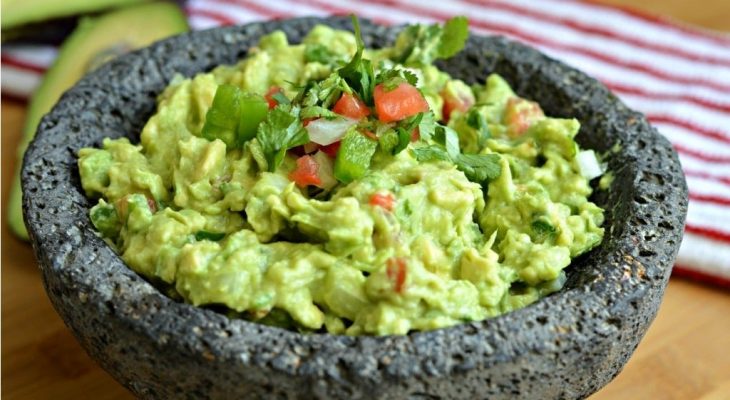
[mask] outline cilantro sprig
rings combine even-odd
[[[401,32],[396,40],[394,60],[405,65],[431,65],[435,60],[449,58],[459,52],[464,47],[468,34],[468,21],[466,17],[458,16],[448,20],[443,26],[436,24],[426,26],[421,24],[410,25]]]
[[[399,86],[402,83],[407,83],[411,85],[416,86],[418,82],[418,77],[411,71],[401,68],[391,68],[377,74],[375,85],[382,84],[385,86],[386,91],[392,90]]]
[[[267,161],[269,171],[273,172],[281,165],[288,149],[305,144],[309,141],[309,136],[299,117],[300,111],[300,107],[296,105],[280,105],[268,112],[267,118],[260,125],[257,132],[256,137],[261,146]]]
[[[496,154],[462,154],[460,150],[458,135],[453,129],[430,120],[423,121],[422,118],[419,125],[421,139],[431,144],[415,148],[411,150],[416,159],[421,162],[438,161],[449,161],[455,164],[458,169],[463,172],[470,181],[485,185],[490,181],[497,178],[501,173],[500,156]]]
[[[458,16],[450,19],[443,25],[442,33],[439,41],[438,50],[438,58],[443,59],[450,58],[462,50],[468,37],[468,21],[466,17],[462,16]]]
[[[344,66],[337,70],[338,75],[356,92],[359,97],[366,105],[373,105],[373,94],[375,83],[375,76],[373,66],[371,60],[363,58],[364,44],[362,39],[360,27],[358,19],[353,15],[351,15],[357,47],[357,49],[352,59]]]

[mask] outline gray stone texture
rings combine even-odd
[[[80,187],[75,155],[81,147],[100,146],[102,138],[127,136],[134,141],[155,107],[155,98],[177,72],[189,76],[241,59],[262,34],[282,28],[295,43],[317,22],[350,29],[349,17],[323,19],[308,18],[260,23],[185,34],[122,57],[92,73],[67,92],[41,124],[25,158],[22,174],[24,213],[47,293],[59,314],[89,354],[124,386],[142,398],[283,398],[360,399],[514,398],[559,399],[583,398],[602,387],[619,373],[655,316],[680,243],[687,206],[687,190],[678,159],[668,141],[657,133],[641,114],[630,110],[597,81],[528,47],[497,37],[471,37],[464,51],[440,66],[468,82],[481,82],[491,71],[501,74],[523,95],[540,103],[548,115],[578,118],[583,125],[577,139],[582,146],[607,154],[608,168],[616,177],[609,191],[597,191],[593,199],[606,210],[606,237],[600,247],[573,261],[565,289],[525,308],[499,317],[439,330],[392,337],[350,337],[321,334],[306,335],[225,317],[215,312],[172,301],[124,265],[121,259],[96,235],[87,214],[91,204]],[[390,43],[398,29],[381,27],[363,21],[363,36],[368,47]]]

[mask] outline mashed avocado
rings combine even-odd
[[[238,65],[220,67],[189,79],[176,77],[158,99],[158,109],[142,130],[139,145],[124,139],[105,139],[102,148],[81,149],[78,163],[83,189],[99,202],[90,210],[90,220],[132,269],[195,306],[223,306],[229,315],[305,331],[324,331],[336,334],[402,334],[488,318],[522,307],[562,287],[570,260],[596,246],[602,239],[603,211],[589,200],[589,178],[576,158],[581,151],[573,139],[580,127],[576,120],[545,117],[538,104],[518,97],[500,76],[489,75],[484,84],[470,86],[432,66],[433,59],[450,57],[464,45],[466,21],[457,17],[443,27],[415,25],[405,29],[392,48],[364,50],[358,35],[317,25],[300,44],[289,44],[283,31],[269,34]]]

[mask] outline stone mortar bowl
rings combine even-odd
[[[241,59],[262,34],[282,28],[295,43],[318,22],[350,30],[349,17],[324,19],[308,18],[260,23],[190,33],[166,40],[111,62],[83,79],[65,95],[43,121],[26,155],[22,173],[24,214],[47,292],[59,314],[89,354],[120,383],[142,398],[414,398],[525,398],[558,399],[583,398],[602,387],[619,373],[656,315],[680,242],[687,206],[687,189],[678,159],[669,143],[638,113],[630,110],[597,81],[528,47],[497,37],[471,37],[464,51],[440,66],[469,83],[483,81],[490,71],[503,75],[519,94],[540,102],[548,115],[578,118],[583,125],[578,140],[582,146],[607,154],[606,161],[615,178],[609,191],[597,191],[593,199],[606,210],[606,237],[600,246],[571,264],[566,288],[525,308],[499,317],[438,330],[386,337],[352,337],[317,334],[306,335],[226,317],[215,312],[171,300],[131,270],[96,233],[87,215],[91,204],[80,187],[75,155],[80,148],[100,145],[102,138],[127,136],[134,141],[155,108],[155,98],[177,72],[189,76]],[[365,45],[377,47],[391,42],[398,30],[362,22]]]

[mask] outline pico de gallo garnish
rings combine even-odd
[[[497,156],[474,154],[464,158],[459,154],[457,133],[446,125],[453,112],[465,113],[474,103],[474,95],[468,87],[445,86],[442,92],[443,110],[435,114],[418,86],[418,75],[403,65],[416,66],[454,55],[463,47],[466,36],[467,23],[464,17],[456,17],[445,24],[435,36],[433,29],[417,36],[416,41],[430,38],[439,46],[435,52],[419,54],[399,54],[394,58],[407,60],[404,64],[375,68],[371,60],[363,58],[364,45],[360,37],[358,21],[353,19],[358,49],[350,61],[319,82],[310,80],[292,99],[287,98],[282,87],[271,86],[263,97],[242,91],[232,85],[224,84],[218,87],[211,107],[206,115],[203,136],[209,139],[219,138],[229,146],[241,147],[246,141],[257,138],[267,159],[269,171],[275,171],[283,162],[285,153],[291,150],[300,157],[288,177],[300,187],[313,186],[323,188],[322,174],[332,170],[338,183],[348,183],[366,174],[377,149],[395,155],[406,149],[409,143],[421,141],[443,147],[444,155],[453,158],[457,166],[480,184],[499,175],[500,167]],[[321,150],[332,158],[333,168],[319,168],[319,163],[311,155]],[[518,114],[514,118],[519,130],[529,121]],[[423,158],[433,157],[423,152],[440,150],[424,148],[416,152]],[[267,115],[265,105],[271,111]]]

